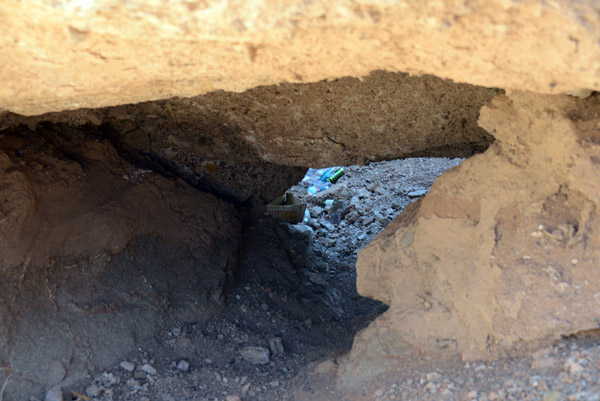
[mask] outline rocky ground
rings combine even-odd
[[[46,400],[112,401],[123,400],[257,401],[294,400],[502,400],[600,400],[600,387],[597,383],[600,366],[600,350],[593,335],[567,339],[534,350],[528,349],[501,361],[468,363],[455,359],[441,361],[424,358],[406,361],[406,366],[395,374],[361,385],[357,392],[341,394],[334,389],[337,360],[351,347],[354,334],[385,309],[385,305],[360,297],[356,294],[354,265],[358,250],[366,244],[412,201],[425,193],[439,173],[460,163],[459,159],[411,159],[371,164],[365,167],[345,167],[346,174],[328,190],[308,197],[301,184],[290,189],[306,201],[311,217],[307,224],[287,225],[261,216],[246,233],[247,247],[236,283],[227,294],[227,306],[208,321],[166,321],[163,330],[151,341],[119,364],[69,388],[55,389],[46,394]],[[337,201],[330,206],[326,200]]]

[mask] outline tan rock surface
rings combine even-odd
[[[7,0],[0,5],[0,109],[28,115],[85,107],[98,107],[180,96],[188,97],[216,90],[241,91],[255,86],[285,82],[310,82],[344,76],[364,76],[377,69],[421,74],[426,73],[478,85],[556,93],[580,89],[600,89],[600,26],[597,2],[481,0],[467,2],[460,0],[419,2],[415,1],[340,0],[307,2],[299,0],[282,2],[271,0],[235,1],[137,1],[97,0],[93,1]]]
[[[427,196],[412,205],[360,252],[357,264],[357,285],[359,293],[388,303],[391,308],[356,337],[353,349],[340,375],[340,386],[354,385],[361,379],[401,365],[401,360],[417,352],[459,353],[468,359],[500,356],[519,343],[571,334],[596,327],[599,317],[598,300],[600,296],[600,208],[600,95],[581,100],[568,96],[548,96],[517,92],[509,97],[500,95],[482,109],[479,123],[497,139],[486,152],[472,157],[438,178]]]

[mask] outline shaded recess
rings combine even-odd
[[[486,149],[494,139],[476,124],[480,108],[502,90],[456,83],[431,76],[412,77],[407,74],[378,71],[363,79],[345,78],[308,84],[286,84],[258,87],[241,93],[215,92],[187,99],[173,99],[98,109],[86,109],[26,118],[14,115],[6,115],[0,121],[0,128],[22,123],[30,125],[54,123],[60,131],[65,124],[98,126],[97,131],[110,139],[121,152],[137,163],[178,176],[197,187],[236,202],[243,202],[253,198],[268,202],[304,175],[301,167],[361,164],[371,161],[413,157],[466,157]]]

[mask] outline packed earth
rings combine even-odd
[[[36,400],[118,401],[123,400],[155,401],[186,400],[192,401],[361,400],[541,400],[545,401],[600,400],[599,372],[600,368],[600,350],[596,333],[586,333],[535,349],[524,349],[499,361],[466,362],[456,359],[437,360],[426,355],[406,362],[402,369],[351,389],[336,389],[335,378],[339,360],[351,347],[354,335],[388,307],[383,304],[357,295],[355,264],[358,251],[371,240],[410,203],[426,193],[437,176],[460,163],[461,159],[428,159],[423,158],[374,163],[366,166],[345,166],[343,176],[327,190],[309,196],[301,182],[289,190],[305,201],[310,218],[299,224],[283,223],[267,216],[257,215],[246,233],[247,243],[237,276],[226,294],[226,306],[206,321],[169,320],[164,322],[164,329],[145,345],[118,364],[68,388],[53,388]]]

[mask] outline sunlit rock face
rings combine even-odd
[[[460,354],[466,359],[494,358],[502,355],[516,345],[534,340],[551,339],[597,328],[600,287],[600,177],[597,173],[600,161],[600,96],[595,95],[584,100],[569,96],[552,96],[527,93],[514,93],[510,96],[499,96],[482,109],[479,123],[497,138],[488,150],[467,160],[438,178],[428,195],[410,207],[360,252],[357,267],[359,293],[388,303],[391,308],[358,335],[340,379],[342,387],[401,365],[403,359],[417,352],[451,355]]]
[[[600,89],[600,29],[598,5],[595,1],[545,1],[479,0],[467,2],[460,0],[419,2],[409,1],[363,0],[350,2],[343,0],[306,2],[301,0],[281,2],[273,0],[144,1],[88,0],[6,0],[0,6],[0,59],[0,109],[28,115],[85,107],[99,107],[181,96],[193,96],[219,89],[238,92],[260,85],[317,81],[345,76],[365,76],[375,70],[402,71],[419,75],[425,73],[482,86],[556,93],[579,89]]]

